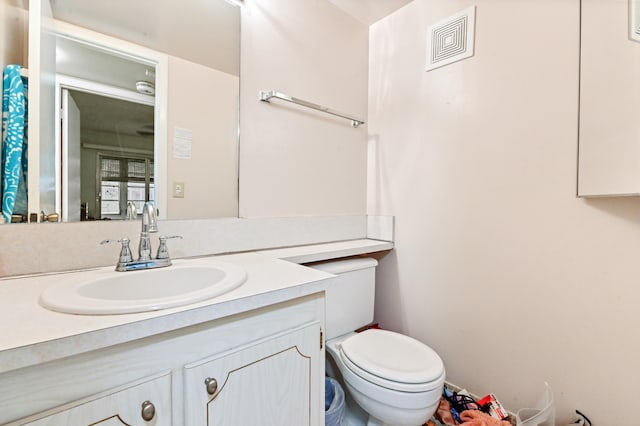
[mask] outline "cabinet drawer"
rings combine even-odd
[[[131,383],[91,397],[85,398],[11,424],[12,425],[45,426],[87,426],[91,425],[110,426],[123,425],[170,426],[172,422],[171,403],[171,380],[170,371],[163,374]],[[144,415],[148,420],[143,419]]]

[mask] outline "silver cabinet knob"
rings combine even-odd
[[[155,414],[155,406],[151,402],[147,400],[142,403],[142,407],[141,414],[142,418],[146,421],[150,421],[154,418]]]
[[[218,384],[215,378],[206,378],[204,382],[206,387],[207,392],[210,396],[216,393],[218,386]]]

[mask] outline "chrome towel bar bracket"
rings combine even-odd
[[[363,120],[331,109],[317,104],[300,99],[272,90],[273,91],[260,91],[260,101],[268,102],[273,98],[279,99],[285,101],[316,110],[329,114],[350,120],[352,127],[358,127],[366,122]]]

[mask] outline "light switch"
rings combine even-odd
[[[184,182],[173,182],[172,186],[173,190],[172,192],[173,194],[173,198],[184,198],[184,191],[185,187]]]

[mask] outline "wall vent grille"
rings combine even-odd
[[[432,25],[428,28],[427,38],[427,57],[426,72],[442,66],[473,56],[474,52],[475,12],[475,5]]]

